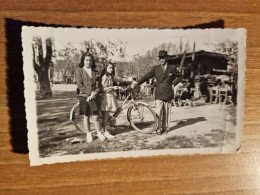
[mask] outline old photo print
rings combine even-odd
[[[110,158],[149,156],[156,155],[233,153],[240,149],[243,123],[244,94],[246,47],[246,29],[194,29],[190,30],[156,29],[116,29],[94,28],[67,28],[35,27],[23,26],[22,31],[23,58],[26,116],[27,121],[29,154],[31,165],[36,165],[83,160]]]

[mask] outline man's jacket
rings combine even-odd
[[[170,65],[168,64],[165,72],[165,74],[161,65],[157,65],[152,68],[150,72],[149,72],[138,80],[138,85],[140,85],[151,78],[155,77],[156,79],[157,84],[156,85],[155,95],[155,99],[166,101],[173,99],[173,95],[172,85],[176,85],[177,84],[181,81],[182,77],[181,73],[176,69],[178,67],[175,65]]]

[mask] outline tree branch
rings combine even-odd
[[[44,60],[46,69],[48,69],[50,65],[51,60],[53,51],[52,50],[52,43],[51,38],[47,38],[46,41],[46,56]]]

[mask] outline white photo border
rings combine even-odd
[[[158,31],[162,32],[167,31],[182,33],[189,33],[209,31],[209,36],[213,39],[215,34],[229,32],[234,32],[238,38],[238,85],[237,102],[236,145],[230,148],[206,148],[184,149],[170,149],[131,151],[97,153],[71,155],[51,157],[40,158],[39,151],[39,146],[37,122],[36,100],[34,79],[33,77],[34,71],[32,58],[33,54],[32,47],[32,39],[34,35],[43,30],[55,34],[55,29],[61,29],[64,31],[86,31],[90,28],[65,28],[41,27],[23,26],[22,29],[23,64],[24,80],[24,87],[25,103],[28,134],[28,142],[30,165],[32,166],[65,162],[80,161],[100,159],[127,157],[137,157],[170,155],[191,154],[204,154],[227,153],[234,153],[240,148],[241,142],[243,124],[244,102],[245,73],[246,67],[245,63],[246,57],[246,29],[241,28],[237,29],[184,29],[175,29],[177,30],[167,29],[111,29],[93,28],[99,30],[115,30],[144,31]]]

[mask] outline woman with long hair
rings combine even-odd
[[[97,97],[100,93],[100,88],[98,83],[99,79],[98,76],[98,72],[96,69],[94,58],[91,54],[87,53],[86,53],[82,55],[79,66],[76,70],[76,78],[77,86],[79,90],[80,112],[81,115],[84,115],[84,126],[87,134],[86,138],[88,143],[92,142],[93,140],[92,135],[90,131],[90,120],[89,120],[91,115],[93,116],[94,124],[97,131],[97,135],[98,137],[101,141],[106,140],[104,136],[101,132],[101,127],[100,122],[99,111],[97,101]]]

